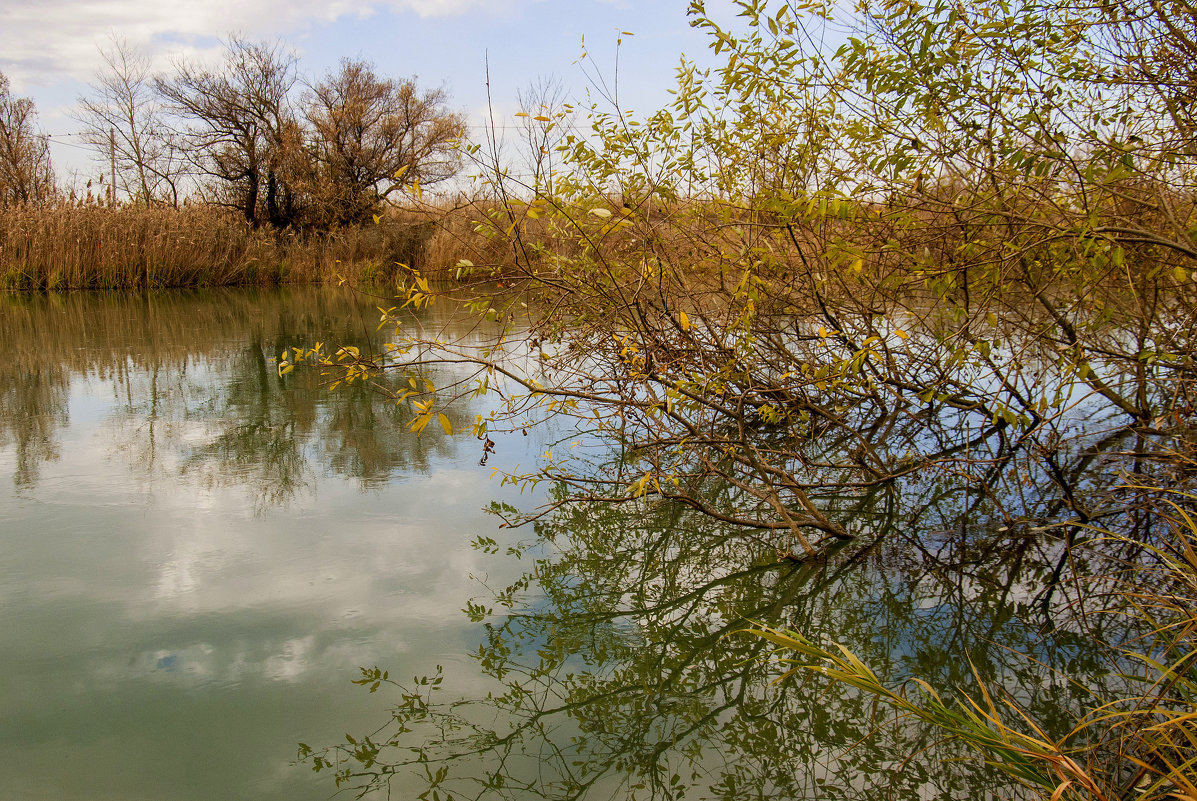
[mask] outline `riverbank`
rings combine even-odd
[[[235,215],[207,206],[162,208],[63,205],[59,207],[9,208],[0,213],[0,290],[134,289],[175,287],[254,286],[337,283],[374,284],[393,282],[405,264],[422,270],[437,269],[467,257],[462,242],[470,227],[469,214],[390,211],[376,225],[309,233],[253,228]]]

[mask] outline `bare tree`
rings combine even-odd
[[[36,110],[31,99],[14,97],[11,93],[9,79],[0,72],[0,205],[42,203],[54,194],[54,177],[46,138],[35,130]]]
[[[110,48],[100,50],[105,65],[95,83],[91,84],[92,96],[79,98],[78,119],[84,127],[83,136],[106,166],[111,160],[115,165],[114,185],[120,187],[136,202],[147,204],[163,201],[178,205],[183,166],[179,142],[167,122],[161,100],[155,91],[148,57],[130,47],[126,40],[113,36]]]
[[[333,223],[349,224],[363,221],[386,195],[398,185],[394,179],[401,170],[404,183],[418,182],[426,187],[455,175],[459,165],[454,146],[465,126],[462,116],[447,109],[447,97],[442,89],[419,91],[412,79],[397,81],[378,77],[368,62],[345,59],[338,70],[310,88],[305,110],[314,138],[312,149],[316,163],[317,193]]]
[[[548,196],[553,196],[554,152],[564,135],[562,121],[572,109],[565,101],[565,92],[559,78],[541,76],[524,90],[517,92],[517,97],[520,107],[521,128],[530,185]]]
[[[255,227],[265,224],[281,228],[294,224],[299,210],[291,168],[296,156],[290,151],[302,139],[289,97],[296,82],[296,57],[278,44],[252,43],[234,37],[226,43],[224,62],[216,72],[179,61],[171,78],[154,80],[156,89],[175,111],[192,122],[185,134],[198,172],[214,181],[216,203],[238,210]]]

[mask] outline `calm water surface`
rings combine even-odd
[[[458,686],[469,687],[472,673],[462,653],[477,646],[477,628],[458,611],[480,590],[474,577],[495,571],[467,543],[496,524],[481,508],[503,494],[472,438],[406,434],[406,414],[368,392],[326,392],[311,373],[278,378],[272,360],[287,345],[363,341],[378,321],[374,300],[328,290],[0,297],[0,333],[5,344],[0,377],[0,790],[2,798],[106,801],[152,799],[323,799],[333,791],[329,781],[291,763],[298,740],[332,740],[378,719],[379,701],[349,684],[357,665],[383,664],[403,675],[441,662]],[[502,446],[490,465],[500,465],[535,445],[520,438]],[[424,323],[453,325],[435,314]],[[479,409],[461,408],[458,423]]]
[[[842,688],[774,682],[779,672],[760,639],[728,634],[749,618],[843,641],[892,683],[917,675],[940,687],[969,687],[974,671],[1001,684],[1047,728],[1063,731],[1111,672],[1069,615],[1069,597],[1053,587],[1063,551],[1048,538],[970,524],[992,513],[947,474],[884,490],[837,511],[845,520],[886,532],[882,543],[860,541],[816,565],[779,561],[773,546],[665,504],[567,508],[508,538],[482,509],[496,500],[527,510],[546,499],[552,488],[521,494],[491,478],[491,469],[533,464],[543,451],[571,438],[538,428],[502,437],[485,467],[478,441],[431,427],[419,438],[406,432],[411,413],[362,388],[329,392],[310,369],[279,377],[272,359],[286,347],[320,341],[374,347],[378,300],[332,290],[0,297],[0,767],[0,798],[105,801],[329,798],[332,778],[293,763],[299,741],[320,749],[385,727],[397,690],[371,694],[351,684],[359,666],[379,665],[403,680],[444,667],[444,700],[474,699],[469,705],[434,705],[383,757],[398,762],[422,747],[434,760],[484,745],[477,759],[454,760],[446,785],[460,798],[501,787],[504,796],[799,798],[973,798],[999,787],[974,761],[945,763],[934,732],[874,724],[872,700]],[[419,323],[465,340],[483,335],[436,306]],[[614,475],[619,459],[592,448],[587,456],[594,475]],[[487,407],[465,400],[450,411],[458,432]],[[1039,504],[1035,491],[1015,473],[1012,503]],[[403,798],[420,785],[419,770],[393,788]],[[524,537],[521,559],[506,551]]]

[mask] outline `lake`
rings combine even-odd
[[[5,343],[0,430],[0,779],[6,799],[317,799],[331,794],[327,780],[290,766],[300,738],[329,739],[378,716],[378,703],[349,684],[355,665],[385,664],[405,672],[438,661],[468,682],[467,647],[476,645],[476,628],[459,612],[489,567],[468,542],[496,525],[481,508],[504,493],[479,460],[480,443],[431,430],[418,437],[407,433],[403,411],[367,391],[326,392],[313,371],[278,378],[272,360],[285,346],[334,339],[358,341],[378,323],[374,299],[324,290],[3,297],[0,324]],[[492,458],[496,466],[532,446],[520,437]]]
[[[279,377],[274,361],[284,349],[322,341],[378,348],[378,299],[335,288],[14,296],[0,298],[0,717],[0,783],[5,798],[104,801],[155,799],[325,799],[336,790],[330,775],[295,762],[299,742],[321,748],[390,726],[401,692],[384,684],[377,694],[352,684],[361,667],[379,666],[405,681],[443,669],[442,696],[469,704],[423,706],[387,752],[440,758],[477,750],[473,758],[450,759],[458,796],[501,790],[514,797],[576,794],[800,798],[876,796],[961,798],[999,787],[983,768],[909,756],[937,738],[903,723],[854,746],[871,728],[871,701],[843,689],[772,683],[781,671],[758,640],[728,633],[748,619],[798,627],[845,642],[891,682],[918,676],[943,686],[973,687],[973,671],[999,682],[1051,726],[1110,680],[1109,666],[1071,622],[1067,592],[1053,589],[1059,544],[954,521],[969,499],[923,486],[891,510],[886,544],[855,543],[821,562],[802,565],[674,506],[569,507],[526,529],[509,532],[485,509],[495,502],[526,511],[552,497],[553,487],[505,487],[491,473],[529,464],[569,433],[542,426],[499,436],[487,461],[468,424],[493,401],[465,398],[451,410],[454,437],[433,425],[416,437],[410,409],[361,387],[330,391],[314,368]],[[435,305],[417,321],[448,336],[481,336],[473,322]],[[1074,683],[1042,666],[1066,669]]]

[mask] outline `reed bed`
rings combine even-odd
[[[377,283],[393,279],[401,264],[420,265],[434,229],[424,220],[405,214],[387,215],[378,225],[308,234],[252,228],[234,215],[210,207],[156,208],[65,205],[51,208],[7,208],[0,211],[0,289],[126,289],[198,286],[265,285],[335,282],[344,279],[354,283]]]

